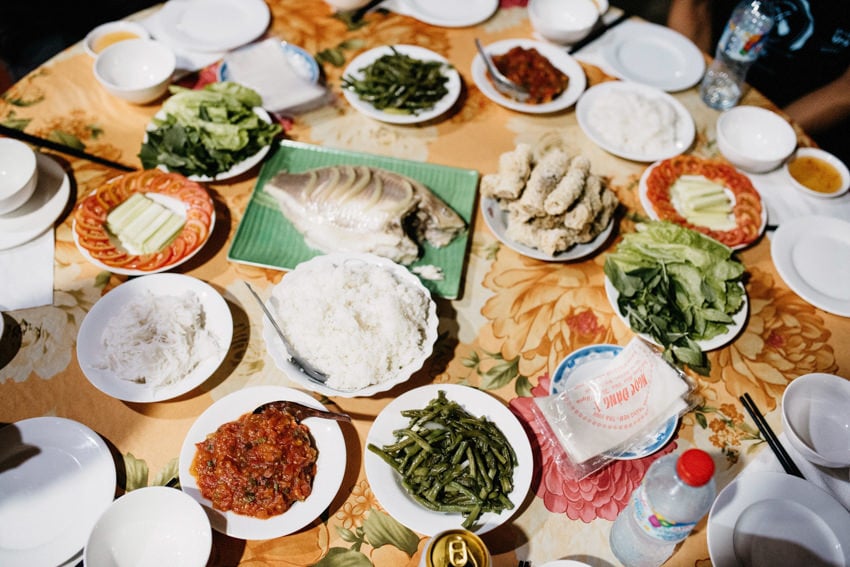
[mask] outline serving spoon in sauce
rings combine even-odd
[[[318,383],[324,384],[328,379],[327,375],[323,373],[300,357],[276,321],[274,317],[264,302],[246,280],[245,284],[260,306],[282,341],[291,361],[297,366],[309,377],[313,380]]]
[[[490,56],[483,47],[479,39],[475,38],[475,43],[478,51],[483,61],[492,80],[494,87],[503,94],[521,103],[525,102],[530,96],[528,90],[524,87],[512,81],[500,72]]]
[[[321,410],[297,402],[286,400],[279,400],[265,403],[253,410],[253,414],[259,414],[269,407],[274,406],[290,414],[299,422],[306,418],[313,417],[337,420],[338,421],[351,422],[351,418],[348,414]]]

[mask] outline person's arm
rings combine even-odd
[[[813,134],[826,129],[840,121],[850,117],[850,66],[840,77],[820,88],[805,95],[786,106],[783,110],[807,132]]]
[[[712,11],[711,0],[672,0],[668,11],[667,26],[672,29],[686,36],[703,51],[713,55],[712,34]]]

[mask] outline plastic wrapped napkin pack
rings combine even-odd
[[[252,88],[260,94],[263,100],[263,107],[272,112],[306,109],[322,102],[328,93],[327,89],[304,78],[296,71],[282,49],[280,39],[266,39],[231,52],[225,57],[228,67],[231,80]]]
[[[615,455],[645,444],[667,420],[682,415],[694,407],[695,401],[690,397],[695,385],[680,371],[664,361],[656,351],[640,338],[635,338],[595,374],[568,387],[559,393],[537,398],[532,406],[533,418],[541,435],[541,442],[551,449],[561,473],[570,478],[581,479],[597,471],[616,459]]]

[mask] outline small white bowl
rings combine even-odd
[[[32,195],[37,185],[38,177],[37,159],[35,153],[26,143],[10,138],[0,138],[0,214],[5,214],[13,211],[28,201]]]
[[[850,466],[850,381],[835,375],[822,373],[814,373],[801,376],[792,381],[783,394],[781,415],[784,432],[790,443],[805,459],[815,464],[830,468],[846,468]]]
[[[786,162],[784,166],[784,170],[790,183],[799,190],[808,195],[821,198],[832,198],[845,194],[850,188],[850,172],[845,164],[838,158],[830,153],[818,148],[799,148],[793,157]],[[840,185],[833,191],[821,190],[823,191],[814,190],[797,179],[791,174],[792,163],[801,158],[815,158],[815,160],[824,162],[833,168],[840,178]]]
[[[797,144],[796,133],[790,124],[778,114],[766,109],[753,106],[738,106],[722,113],[716,123],[717,140],[720,151],[727,160],[740,169],[752,173],[762,173],[776,169],[791,155]]]
[[[572,44],[586,37],[597,22],[599,18],[608,8],[608,0],[529,0],[528,5],[529,18],[535,31],[543,38],[554,43],[563,44]]]
[[[83,43],[84,49],[90,56],[95,57],[107,47],[117,42],[132,39],[148,39],[151,37],[147,29],[142,25],[135,22],[123,20],[118,20],[101,24],[90,31],[85,37]]]
[[[148,39],[134,39],[119,42],[108,47],[97,56],[94,65],[94,74],[103,87],[113,95],[133,103],[142,104],[156,100],[166,92],[171,78],[176,66],[176,57],[170,49],[160,42]]]
[[[212,549],[212,534],[209,520],[202,506],[193,498],[179,489],[157,486],[142,488],[129,492],[115,500],[100,517],[92,530],[84,549],[84,565],[95,567],[157,567],[165,565],[176,567],[204,567],[207,563]]]

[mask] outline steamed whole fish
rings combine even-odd
[[[364,166],[339,165],[319,168],[299,173],[281,172],[265,183],[264,190],[276,200],[283,214],[303,235],[307,244],[324,252],[340,251],[373,253],[403,264],[413,263],[420,256],[420,244],[426,241],[434,247],[445,246],[467,227],[464,220],[423,184],[406,176],[383,169]]]

